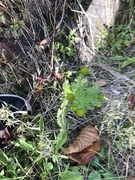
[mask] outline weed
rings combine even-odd
[[[69,82],[69,80],[66,80],[63,84],[63,101],[67,101],[68,99],[68,107],[69,109],[74,111],[80,116],[84,116],[85,113],[89,110],[94,110],[94,108],[102,106],[101,105],[101,103],[103,96],[101,92],[99,87],[95,85],[89,85],[88,80],[87,82],[87,77],[81,74],[81,70],[79,74],[77,77],[73,82]]]
[[[120,63],[121,68],[124,68],[129,65],[135,62],[134,57],[134,52],[132,48],[134,47],[134,36],[135,32],[134,28],[135,26],[135,22],[134,18],[133,11],[134,4],[132,0],[127,1],[128,4],[131,9],[130,8],[130,13],[127,15],[132,14],[127,19],[123,17],[123,21],[122,19],[121,22],[117,23],[118,22],[109,29],[110,30],[106,29],[102,32],[102,39],[98,42],[97,42],[99,49],[98,49],[100,53],[102,53],[106,56],[105,60],[109,60],[116,61]]]
[[[68,34],[70,35],[66,35],[63,33],[62,35],[62,33],[56,37],[55,44],[55,49],[56,59],[57,61],[64,60],[61,58],[67,56],[67,58],[71,58],[75,56],[76,52],[76,50],[75,46],[80,40],[81,39],[77,37],[75,33],[76,33],[76,30],[74,29]],[[64,43],[62,39],[64,38]]]
[[[79,180],[83,180],[83,177],[79,171],[79,167],[75,166],[71,167],[69,167],[69,164],[63,172],[61,172],[61,180],[70,180],[72,178],[74,180],[78,179]]]
[[[127,47],[128,47],[133,43],[132,34],[132,33],[134,34],[135,33],[134,28],[134,23],[135,23],[133,20],[129,28],[127,24],[123,24],[117,25],[111,28],[112,29],[107,33],[106,34],[99,44],[101,43],[100,48],[99,46],[99,51],[104,52],[108,52],[106,53],[110,52],[110,56],[111,55],[117,56],[116,55],[126,56],[124,49]],[[111,52],[110,50],[111,48]],[[107,43],[104,43],[105,42]]]

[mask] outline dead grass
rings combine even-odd
[[[0,64],[1,68],[0,75],[0,93],[14,93],[30,100],[33,110],[33,115],[42,114],[46,125],[45,129],[51,132],[54,131],[54,135],[57,134],[58,128],[55,120],[58,108],[59,108],[61,103],[60,98],[62,89],[62,82],[60,81],[56,82],[56,84],[52,81],[48,83],[45,79],[51,74],[53,73],[57,58],[55,47],[56,38],[63,43],[70,31],[75,28],[79,19],[82,19],[82,14],[77,11],[82,11],[77,2],[67,3],[65,7],[65,13],[63,7],[63,1],[51,1],[47,0],[41,1],[32,1],[28,0],[24,1],[7,0],[5,1],[1,1],[0,8],[1,14],[0,12],[1,21],[8,26],[0,29],[0,31],[3,42],[7,47],[3,57],[0,58]],[[74,139],[74,135],[76,129],[81,129],[89,123],[98,127],[106,153],[109,155],[105,165],[100,164],[100,169],[105,169],[110,168],[111,171],[118,176],[135,176],[135,161],[134,157],[135,149],[135,143],[134,139],[135,135],[134,122],[134,111],[131,112],[128,107],[128,101],[127,99],[134,87],[135,82],[133,78],[131,78],[134,73],[134,71],[129,71],[122,73],[118,70],[118,64],[114,65],[100,60],[104,56],[98,55],[100,57],[95,57],[90,65],[93,69],[92,74],[88,77],[91,82],[101,79],[105,79],[107,86],[102,88],[105,98],[102,108],[88,113],[85,118],[79,118],[72,113],[67,115],[73,122],[69,129],[70,131],[69,140]],[[58,62],[58,65],[62,71],[66,71],[70,69],[72,71],[77,71],[82,64],[78,58],[70,57],[70,60],[64,53],[62,61]],[[86,171],[82,169],[82,173],[86,178],[89,172],[86,167]],[[59,169],[63,169],[63,165],[61,164],[57,165]],[[82,26],[80,29],[81,38],[83,38]],[[41,41],[46,40],[42,47]],[[88,48],[86,56],[90,54]],[[84,49],[86,48],[85,44],[82,44]],[[71,8],[76,10],[71,12]],[[62,19],[62,13],[64,12],[64,16]],[[133,66],[129,68],[133,70]],[[62,34],[60,39],[59,34]],[[40,83],[42,79],[43,84]]]

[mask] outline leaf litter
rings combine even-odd
[[[90,125],[89,125],[85,127],[76,138],[63,152],[65,154],[69,156],[70,158],[71,159],[76,162],[80,165],[88,164],[94,157],[97,151],[99,151],[101,146],[100,143],[100,138],[98,134],[98,132],[95,128]]]

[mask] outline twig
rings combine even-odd
[[[100,67],[105,70],[112,75],[117,79],[121,79],[125,81],[127,81],[132,84],[135,85],[135,81],[131,79],[128,77],[127,76],[115,71],[116,70],[110,69],[112,68],[108,66],[103,63],[102,64],[100,63],[93,63],[92,66],[96,66]]]
[[[65,11],[66,1],[67,0],[64,0],[63,7],[62,17],[61,18],[59,22],[56,26],[53,32],[51,32],[53,33],[49,35],[51,36],[46,37],[44,42],[46,43],[42,44],[44,50],[48,45],[49,45],[51,41],[56,35],[59,30],[60,27],[64,18]]]
[[[1,6],[1,3],[0,6],[0,10],[5,12],[7,14],[12,18],[15,19],[18,24],[25,29],[33,36],[35,37],[35,36],[29,28],[28,28],[24,25],[16,18],[7,10],[7,8]]]

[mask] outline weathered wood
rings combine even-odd
[[[120,0],[93,0],[90,5],[88,9],[84,14],[82,21],[83,27],[82,25],[83,30],[80,31],[83,31],[83,41],[81,42],[80,51],[80,57],[83,62],[85,61],[85,63],[89,63],[93,57],[95,53],[94,54],[96,47],[97,49],[97,41],[101,39],[103,34],[103,29],[104,31],[106,26],[109,27],[113,25],[116,17],[120,8]]]

